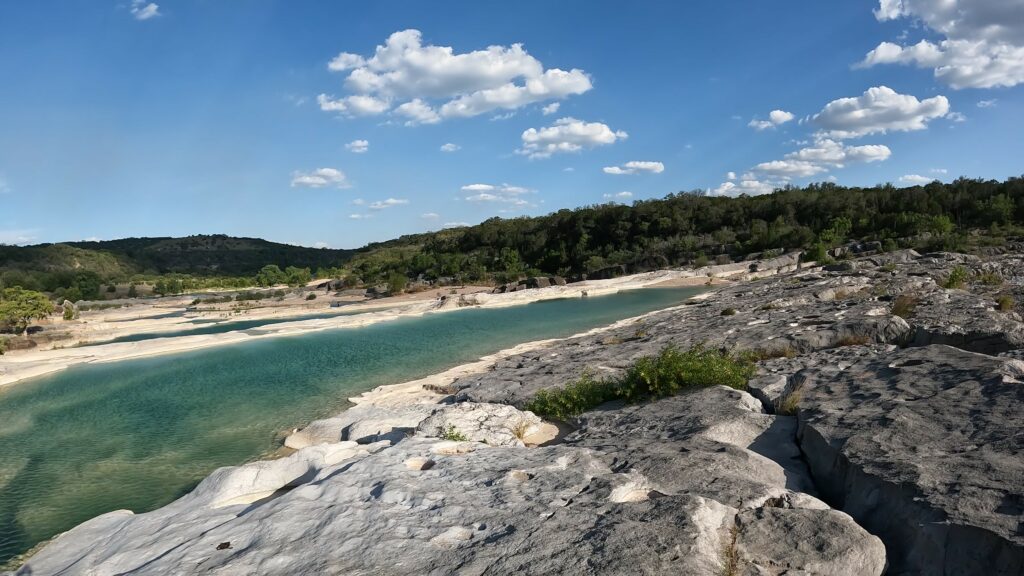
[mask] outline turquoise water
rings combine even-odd
[[[365,313],[369,310],[361,311],[338,311],[322,313],[316,313],[276,318],[245,320],[211,320],[201,319],[192,321],[197,327],[178,330],[134,334],[103,341],[89,342],[81,346],[92,346],[104,344],[127,342],[134,342],[159,338],[206,334],[217,334],[300,320],[323,319]],[[183,311],[174,315],[183,315]]]
[[[361,328],[339,329],[224,346],[199,351],[105,364],[77,366],[61,373],[0,389],[0,564],[40,542],[100,513],[125,508],[140,512],[160,507],[185,493],[215,468],[250,461],[278,449],[285,431],[344,409],[345,398],[381,385],[423,377],[525,341],[564,336],[678,303],[701,289],[642,289],[603,297],[550,301],[499,309],[471,309],[386,322]]]

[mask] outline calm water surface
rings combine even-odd
[[[332,330],[217,347],[200,351],[72,368],[58,374],[0,389],[0,564],[38,543],[99,514],[124,507],[140,513],[161,506],[185,493],[215,468],[250,461],[279,448],[284,431],[344,409],[348,397],[381,385],[422,377],[526,341],[564,336],[681,302],[701,288],[641,289],[609,296],[540,302],[522,306],[489,310],[473,309],[386,322],[366,327]]]

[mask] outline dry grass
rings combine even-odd
[[[802,399],[803,393],[802,388],[796,388],[779,401],[776,407],[776,413],[786,415],[795,415],[799,409],[799,405]]]
[[[723,569],[721,573],[724,576],[739,576],[739,565],[740,561],[737,546],[737,541],[739,530],[738,525],[734,524],[730,530],[729,539],[722,552]]]
[[[914,295],[901,294],[894,299],[891,310],[892,314],[903,318],[908,319],[912,317],[918,303],[918,299]]]
[[[514,436],[521,441],[523,441],[527,434],[530,424],[524,418],[508,429]]]
[[[997,298],[997,309],[1002,312],[1010,312],[1014,310],[1015,306],[1015,301],[1013,297],[1008,295],[1003,295]]]
[[[798,354],[797,350],[789,344],[779,346],[759,348],[747,351],[745,354],[746,357],[755,362],[778,358],[795,358]]]
[[[865,345],[871,342],[871,340],[868,336],[862,335],[849,335],[841,338],[836,342],[836,347],[854,346],[861,345]]]

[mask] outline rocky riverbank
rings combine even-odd
[[[768,277],[730,285],[685,304],[571,338],[512,350],[455,373],[376,391],[360,399],[356,408],[298,431],[286,443],[298,450],[285,458],[220,469],[189,494],[160,510],[138,515],[123,511],[102,515],[58,537],[23,566],[19,574],[207,573],[256,574],[554,574],[1024,574],[1024,361],[1024,323],[1015,306],[1024,294],[1024,258],[1013,255],[984,260],[959,254],[920,255],[906,250],[806,270],[741,268],[737,274]],[[638,405],[607,404],[585,413],[558,437],[525,407],[539,391],[560,388],[587,372],[608,378],[623,372],[633,360],[672,345],[683,348],[698,344],[756,354],[758,371],[745,392],[718,385]]]

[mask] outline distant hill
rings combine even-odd
[[[266,264],[276,264],[282,268],[289,266],[316,268],[339,266],[349,259],[355,251],[311,248],[277,243],[255,238],[241,238],[222,235],[199,235],[186,237],[131,238],[97,242],[74,242],[25,246],[0,246],[0,281],[5,285],[19,284],[50,290],[55,287],[69,285],[67,279],[84,273],[104,281],[120,281],[137,274],[156,275],[175,273],[202,276],[252,277]]]

